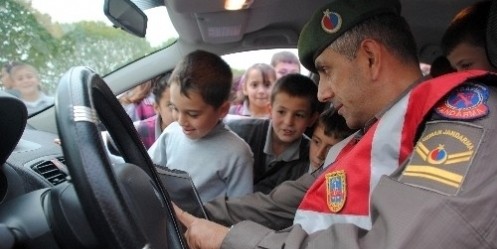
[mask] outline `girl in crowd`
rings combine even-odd
[[[27,108],[28,114],[32,114],[42,110],[54,104],[54,97],[48,96],[40,90],[40,79],[39,74],[36,68],[28,64],[23,63],[13,66],[10,70],[10,76],[12,80],[13,84],[13,88],[19,91],[21,100],[24,102]]]
[[[276,74],[274,69],[270,65],[263,63],[257,63],[248,68],[244,75],[242,76],[240,84],[244,97],[243,103],[231,106],[229,114],[233,114],[261,118],[268,118],[270,113],[270,98],[272,86],[276,80]]]
[[[130,117],[132,121],[137,121],[146,119],[155,115],[154,104],[154,97],[152,93],[152,82],[158,79],[151,79],[129,90],[119,97],[119,101],[122,105],[126,112]]]
[[[167,81],[170,75],[171,74],[166,74],[157,80],[153,85],[152,92],[154,97],[154,101],[153,105],[156,115],[153,116],[144,120],[135,121],[134,124],[137,131],[143,143],[147,149],[152,145],[162,132],[168,125],[174,121],[171,110],[170,105],[170,95],[169,88],[167,84]]]

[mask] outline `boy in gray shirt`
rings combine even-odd
[[[253,155],[247,143],[228,128],[222,120],[228,113],[230,105],[229,98],[232,80],[232,74],[229,65],[218,56],[209,52],[197,50],[187,55],[174,69],[168,83],[170,90],[170,99],[173,115],[177,121],[170,124],[148,151],[154,163],[173,169],[178,169],[188,172],[197,188],[202,201],[206,202],[221,196],[232,197],[244,195],[253,192]]]

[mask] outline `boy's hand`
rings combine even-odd
[[[191,249],[219,249],[223,240],[229,232],[229,228],[223,226],[216,223],[195,217],[179,208],[173,203],[174,208],[177,216],[180,221],[187,229],[185,233],[185,237],[190,248]]]

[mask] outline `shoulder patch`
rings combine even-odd
[[[445,118],[459,120],[471,120],[486,116],[489,111],[487,104],[489,93],[488,87],[484,85],[472,83],[468,83],[455,89],[441,102],[435,107],[435,112]]]
[[[330,211],[334,213],[341,211],[345,204],[347,194],[346,187],[346,176],[344,170],[339,170],[333,172],[327,173],[325,176],[326,182],[327,204]]]
[[[474,157],[477,152],[483,136],[483,128],[466,123],[450,121],[439,121],[427,123],[426,128],[414,149],[409,162],[403,170],[399,179],[403,183],[437,192],[446,195],[457,195],[463,183]]]

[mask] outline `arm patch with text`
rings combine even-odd
[[[483,129],[482,127],[463,122],[451,121],[436,121],[427,123],[424,131],[417,143],[414,149],[408,164],[404,169],[399,179],[403,183],[422,188],[446,195],[457,195],[464,181],[466,175],[477,152],[483,136]]]

